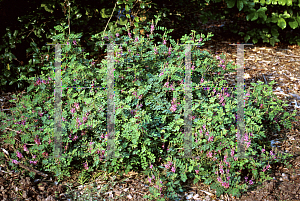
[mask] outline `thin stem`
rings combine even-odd
[[[110,22],[112,16],[116,6],[117,2],[116,1],[114,8],[110,17],[106,25],[103,35],[104,35],[109,22]]]

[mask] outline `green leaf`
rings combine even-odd
[[[235,3],[235,0],[230,0],[228,1],[227,2],[227,7],[230,8],[234,7]]]
[[[237,7],[239,10],[240,12],[243,8],[243,1],[242,0],[238,0],[237,3]]]
[[[126,25],[128,21],[125,17],[121,17],[118,21],[118,24],[121,25]]]
[[[271,0],[266,0],[266,4],[269,5],[271,4]]]
[[[184,183],[187,179],[187,177],[185,173],[182,173],[181,175],[181,179]]]
[[[246,42],[250,39],[250,35],[247,34],[244,38],[245,42]]]
[[[111,8],[105,9],[107,8],[102,8],[100,12],[102,18],[109,18],[113,9]]]
[[[53,10],[53,9],[49,8],[51,7],[51,4],[45,5],[47,4],[41,4],[41,7],[45,7],[44,8],[47,12],[51,12],[52,14]],[[53,4],[53,6],[54,6],[54,5]]]
[[[259,17],[264,19],[265,21],[267,18],[267,14],[266,16],[265,11],[268,9],[265,7],[261,7],[261,8],[257,10],[258,15]]]
[[[142,3],[140,4],[140,8],[145,9],[145,5],[146,4]]]
[[[253,44],[256,44],[258,42],[257,38],[253,38],[252,40]]]
[[[18,30],[15,30],[13,36],[16,37],[18,33]]]
[[[279,35],[278,31],[274,26],[273,28],[272,26],[271,31],[272,36],[276,37],[276,39]]]
[[[287,12],[285,9],[284,14],[281,14],[280,17],[282,16],[284,18],[290,18],[292,16],[288,13]]]
[[[287,6],[291,6],[293,2],[293,0],[284,0],[287,1]]]
[[[294,29],[298,27],[298,22],[294,19],[292,17],[291,21],[288,22],[291,28]]]
[[[253,12],[247,15],[246,18],[248,22],[250,18],[251,22],[252,21],[256,20],[258,17],[258,13],[255,11],[253,11]]]
[[[284,5],[283,6],[286,4],[286,0],[278,0],[278,4],[280,5]]]
[[[286,22],[283,18],[279,18],[277,24],[279,27],[283,29],[286,28]]]

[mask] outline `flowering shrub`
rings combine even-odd
[[[10,156],[13,158],[12,169],[18,169],[14,164],[21,162],[40,170],[54,172],[60,178],[65,175],[70,177],[70,168],[77,168],[85,173],[100,169],[108,172],[117,171],[121,174],[133,170],[142,171],[149,176],[149,183],[156,181],[156,185],[150,188],[153,198],[177,198],[176,192],[183,191],[181,184],[192,178],[195,183],[200,180],[217,190],[217,196],[226,193],[238,196],[251,185],[257,185],[269,178],[268,173],[271,164],[286,157],[275,156],[266,142],[266,123],[280,130],[282,125],[290,127],[290,122],[280,105],[280,100],[275,100],[270,86],[260,83],[252,83],[251,91],[246,92],[245,104],[245,153],[248,158],[238,158],[236,142],[236,91],[226,87],[222,79],[225,73],[236,71],[235,67],[226,61],[223,55],[214,57],[205,51],[201,51],[193,46],[191,53],[192,57],[192,84],[193,138],[192,155],[197,158],[178,158],[184,154],[183,143],[184,139],[183,128],[184,124],[183,115],[185,102],[184,97],[184,70],[185,46],[176,44],[171,38],[169,47],[165,46],[169,37],[154,33],[154,23],[144,29],[151,33],[145,38],[139,35],[132,35],[128,30],[128,36],[110,35],[103,41],[96,35],[92,37],[100,41],[95,43],[103,49],[104,43],[125,44],[115,49],[114,63],[115,91],[115,137],[116,155],[121,157],[107,160],[107,135],[106,131],[107,93],[107,59],[103,60],[96,67],[92,60],[88,61],[79,57],[74,50],[83,51],[76,47],[81,35],[72,35],[73,45],[62,46],[62,76],[63,86],[71,87],[62,90],[62,129],[63,157],[58,161],[48,156],[53,156],[54,100],[54,74],[50,65],[39,78],[29,78],[33,83],[28,89],[28,94],[16,101],[17,106],[12,109],[13,117],[1,112],[1,118],[6,120],[0,128],[10,127],[18,132],[9,132],[6,142],[14,144],[14,137],[21,133],[21,146]],[[203,45],[211,36],[197,35],[193,30],[192,37],[186,35],[181,38],[182,43],[187,43]],[[162,37],[163,43],[153,44],[153,37]],[[53,38],[65,43],[64,35],[59,34]],[[57,26],[56,29],[62,32],[63,26]],[[242,171],[246,173],[246,179],[242,179]],[[78,86],[102,88],[80,88]],[[158,30],[166,31],[161,27],[157,27]]]

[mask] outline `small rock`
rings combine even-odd
[[[186,196],[186,200],[187,198],[188,200],[192,198],[193,196],[193,194],[189,194],[191,195]]]
[[[197,199],[199,196],[200,195],[196,194],[193,196],[193,199]]]
[[[55,201],[55,200],[51,195],[49,196],[44,200],[47,201]]]
[[[288,174],[284,173],[282,173],[282,177],[284,181],[289,181],[289,177]]]
[[[133,198],[130,194],[128,195],[127,196],[128,199],[132,199]]]
[[[210,196],[207,195],[205,198],[205,201],[211,201],[212,200]]]

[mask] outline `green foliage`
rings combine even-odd
[[[200,46],[211,37],[210,33],[207,37],[197,34],[193,29],[191,35],[186,35],[181,38],[181,43],[193,45],[191,51],[192,69],[192,109],[193,113],[192,138],[192,154],[196,159],[178,157],[183,157],[184,129],[185,89],[183,83],[184,76],[185,46],[178,44],[166,34],[169,30],[156,26],[151,30],[151,25],[157,24],[158,20],[143,27],[150,36],[144,37],[139,34],[132,34],[129,27],[121,29],[131,34],[119,37],[109,30],[105,38],[98,35],[93,36],[100,48],[109,43],[120,44],[114,50],[114,70],[115,134],[116,155],[121,158],[103,159],[107,154],[108,140],[106,134],[107,91],[103,89],[107,86],[108,60],[104,59],[96,67],[91,59],[85,59],[88,54],[78,47],[81,34],[68,35],[64,30],[69,28],[63,23],[53,28],[58,32],[50,37],[61,44],[69,38],[70,44],[62,46],[62,56],[61,75],[63,86],[70,88],[62,88],[62,139],[63,151],[62,156],[57,162],[53,157],[54,100],[53,93],[55,76],[53,67],[54,59],[49,58],[39,78],[20,77],[32,83],[22,99],[14,97],[17,107],[11,108],[13,117],[0,112],[1,119],[5,119],[0,129],[8,127],[19,132],[23,132],[21,139],[22,144],[17,149],[25,159],[23,163],[29,167],[32,155],[36,155],[34,167],[40,171],[53,172],[60,180],[64,175],[69,177],[71,168],[82,170],[84,175],[98,169],[108,172],[117,172],[142,171],[155,181],[157,186],[151,189],[152,197],[163,200],[162,186],[168,187],[165,194],[168,198],[174,199],[178,196],[174,192],[183,192],[182,185],[191,178],[196,182],[202,180],[216,190],[218,196],[228,193],[238,197],[248,186],[240,176],[248,176],[254,184],[253,188],[268,178],[267,165],[286,158],[286,156],[274,158],[269,148],[263,149],[266,144],[266,125],[280,130],[281,126],[290,127],[290,120],[285,113],[282,118],[282,101],[276,100],[271,87],[260,83],[252,83],[252,91],[246,94],[245,105],[245,124],[246,158],[238,158],[236,142],[236,90],[230,90],[222,79],[225,73],[236,71],[236,67],[226,61],[223,55],[211,55],[196,48],[196,44]],[[12,144],[17,133],[9,131],[5,142]],[[11,157],[19,161],[20,154],[12,152]],[[150,32],[157,30],[165,31],[165,35]],[[162,42],[154,43],[154,37],[158,37]],[[241,175],[241,170],[248,171],[248,175]],[[92,85],[104,88],[84,88]],[[10,163],[11,169],[17,169],[14,163]],[[43,52],[37,52],[37,57],[43,56]],[[166,41],[170,42],[170,47],[166,46]],[[263,169],[263,174],[256,174]],[[28,152],[23,146],[27,144]],[[79,178],[84,182],[83,176]]]
[[[288,40],[292,44],[300,44],[300,38],[297,36],[284,35],[278,31],[290,28],[295,29],[299,28],[300,18],[298,14],[295,10],[299,9],[299,4],[290,0],[278,1],[265,1],[227,0],[223,2],[219,0],[202,2],[198,1],[187,4],[182,0],[175,1],[172,7],[162,7],[163,2],[149,1],[136,2],[134,1],[116,1],[116,9],[113,9],[114,3],[107,4],[106,0],[95,3],[91,2],[87,4],[81,1],[71,0],[63,2],[59,1],[45,1],[31,1],[28,10],[17,19],[13,24],[8,26],[4,35],[0,46],[1,70],[0,74],[2,91],[9,86],[16,86],[21,90],[30,85],[25,80],[17,81],[23,75],[28,78],[34,75],[40,75],[42,71],[41,67],[44,63],[44,59],[35,57],[36,51],[46,51],[35,48],[53,41],[48,36],[55,31],[50,28],[69,18],[73,33],[83,33],[82,38],[85,49],[90,51],[94,50],[96,45],[93,41],[89,41],[91,35],[98,33],[103,36],[109,30],[113,33],[119,32],[120,36],[125,34],[118,26],[125,27],[128,23],[133,27],[138,29],[146,24],[139,19],[143,16],[148,21],[155,19],[154,15],[161,16],[164,21],[174,21],[176,22],[171,28],[176,31],[172,33],[173,37],[177,34],[182,35],[187,34],[188,30],[183,30],[181,25],[189,23],[189,27],[199,32],[198,25],[194,20],[195,13],[200,14],[200,19],[204,24],[210,19],[230,18],[240,12],[246,13],[246,21],[253,22],[246,32],[239,31],[239,26],[228,29],[244,37],[245,42],[251,41],[254,44],[261,40],[274,46],[276,42]],[[30,45],[25,52],[30,56],[24,61],[25,65],[16,64],[14,59],[19,59],[15,54],[13,49],[21,44],[26,44]],[[125,17],[116,18],[119,10],[124,8],[126,11]],[[276,6],[283,12],[271,12],[271,8]],[[224,4],[228,7],[220,10],[220,6]],[[259,24],[264,24],[265,31],[260,28]],[[140,13],[139,16],[133,16],[133,13]],[[107,28],[104,32],[104,28],[108,22]],[[95,57],[95,52],[90,54]],[[9,65],[11,70],[7,70]],[[27,69],[31,69],[29,73]]]

